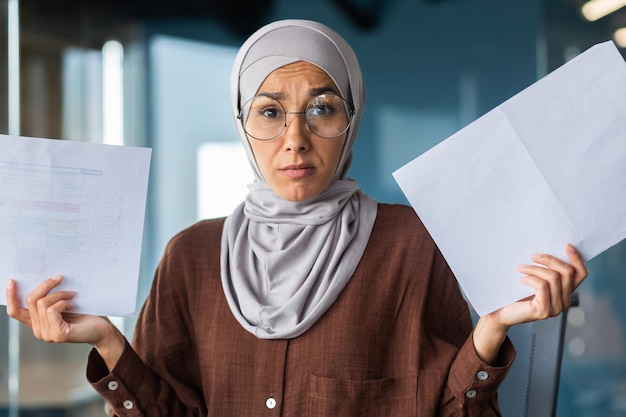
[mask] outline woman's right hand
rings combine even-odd
[[[77,295],[71,291],[50,292],[62,282],[62,277],[58,276],[45,280],[26,297],[26,307],[22,306],[19,298],[17,285],[14,280],[9,280],[6,290],[7,314],[27,326],[31,328],[35,337],[46,342],[55,343],[87,343],[93,345],[100,353],[108,367],[110,371],[121,355],[125,345],[125,339],[121,333],[110,321],[107,317],[71,313],[73,306],[71,300]]]

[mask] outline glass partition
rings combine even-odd
[[[5,134],[55,139],[105,142],[104,120],[121,139],[121,87],[122,43],[106,43],[115,36],[78,18],[80,10],[48,9],[45,2],[33,2],[13,0],[0,0],[0,133]],[[0,417],[35,416],[106,416],[103,401],[86,381],[85,374],[86,359],[90,349],[89,345],[50,344],[37,340],[29,330],[7,317],[5,306],[0,306]],[[116,53],[112,68],[117,70],[113,79],[104,79],[113,72],[104,69],[107,59],[111,61],[112,52],[106,52],[106,45]],[[114,109],[105,113],[105,98],[111,102]],[[118,39],[128,40],[122,33],[117,33]],[[112,92],[117,92],[115,100],[110,97]],[[3,291],[6,277],[2,277]]]

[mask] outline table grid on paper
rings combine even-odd
[[[40,281],[44,278],[62,273],[68,283],[86,282],[88,275],[93,243],[91,239],[95,225],[98,193],[102,174],[99,170],[14,163],[0,161],[0,276],[13,277],[21,280]]]

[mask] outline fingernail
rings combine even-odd
[[[11,279],[9,279],[7,283],[7,289],[13,289],[14,285],[14,281]]]

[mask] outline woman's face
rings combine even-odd
[[[346,132],[335,138],[322,138],[309,131],[306,126],[304,114],[287,114],[287,125],[279,135],[273,139],[264,141],[248,137],[256,162],[266,182],[283,199],[296,202],[309,200],[319,195],[331,182],[337,168],[346,138]],[[334,83],[324,70],[303,60],[280,68],[272,72],[261,85],[257,93],[277,98],[281,103],[287,112],[302,112],[312,98],[325,93],[340,94]]]

